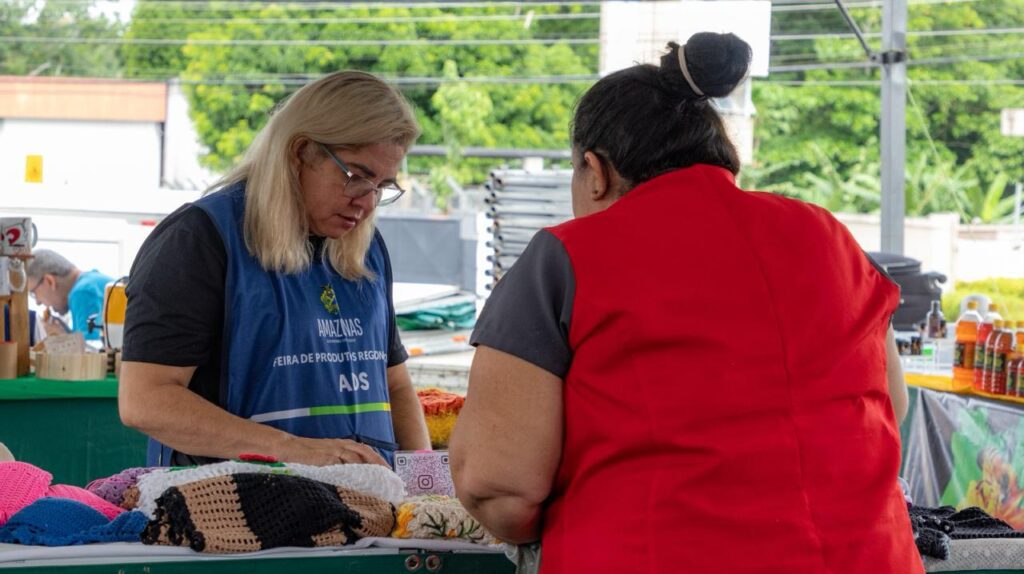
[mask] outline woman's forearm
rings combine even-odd
[[[174,376],[160,381],[165,376],[160,367],[136,363],[125,363],[122,367],[119,401],[121,417],[125,425],[137,429],[175,450],[193,455],[220,458],[233,458],[246,452],[260,453],[280,457],[291,435],[280,430],[235,416],[197,395],[185,387],[173,382]]]
[[[432,449],[421,404],[413,387],[410,375],[404,364],[400,364],[388,369],[387,373],[393,425],[396,440],[401,450],[427,450]]]
[[[523,544],[538,541],[541,535],[540,527],[542,512],[541,505],[532,503],[523,498],[512,495],[504,495],[488,498],[479,499],[467,498],[461,499],[467,510],[483,524],[490,532],[503,541],[515,544]]]

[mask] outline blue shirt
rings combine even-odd
[[[114,279],[94,270],[81,273],[69,292],[68,299],[69,310],[71,314],[73,331],[82,332],[86,340],[100,340],[102,335],[101,329],[94,329],[93,333],[88,332],[88,319],[92,314],[101,315],[102,310],[105,286]],[[102,323],[102,317],[100,317],[96,324]]]

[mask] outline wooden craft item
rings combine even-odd
[[[107,368],[107,355],[102,353],[59,354],[41,353],[36,356],[36,377],[40,379],[65,380],[100,380],[106,378]]]
[[[0,342],[0,379],[13,379],[17,377],[18,355],[18,344],[15,342]]]

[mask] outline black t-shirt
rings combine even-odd
[[[226,386],[221,373],[227,254],[220,234],[208,214],[200,208],[188,203],[168,216],[145,241],[133,264],[126,289],[128,300],[122,356],[123,360],[174,366],[196,366],[196,370],[189,384],[189,389],[211,402],[222,406],[226,404]],[[385,272],[390,320],[388,368],[403,363],[408,356],[398,334],[393,305],[390,261],[382,238],[377,235],[385,254]],[[315,255],[319,257],[323,238],[311,237]]]

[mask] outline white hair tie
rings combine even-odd
[[[697,96],[701,97],[705,95],[703,91],[698,87],[696,83],[692,78],[688,69],[685,56],[685,45],[679,46],[678,57],[682,73],[688,85]]]

